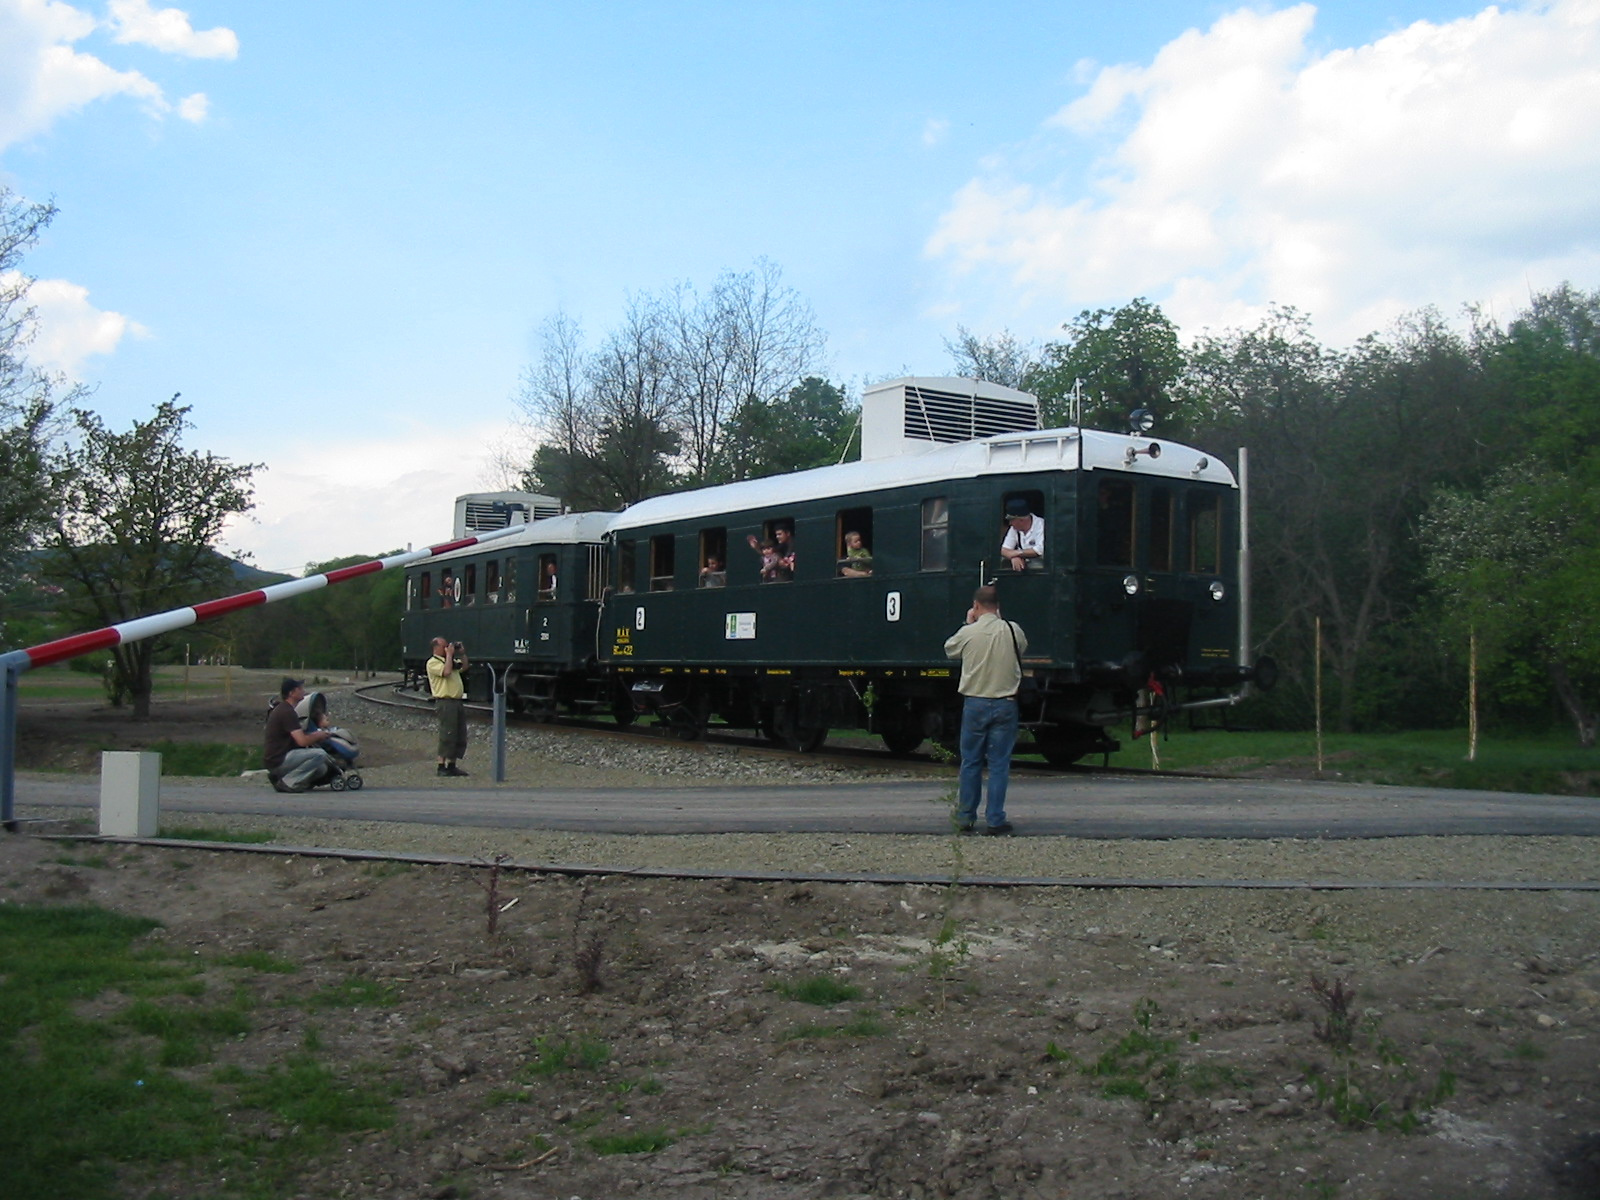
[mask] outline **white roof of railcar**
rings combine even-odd
[[[1013,433],[939,447],[920,454],[891,459],[849,463],[655,497],[633,505],[611,521],[612,532],[669,521],[697,519],[755,510],[779,510],[806,501],[986,475],[1071,470],[1080,469],[1080,429],[1071,428]],[[1083,430],[1081,434],[1081,469],[1109,469],[1159,477],[1192,479],[1235,486],[1234,475],[1224,463],[1191,447],[1157,438]],[[1159,458],[1147,454],[1152,445],[1160,445]],[[1129,448],[1139,451],[1129,462]]]
[[[608,512],[580,512],[533,521],[513,533],[496,538],[486,545],[473,545],[421,560],[424,564],[489,554],[494,555],[507,548],[533,544],[548,544],[557,545],[599,542],[617,514]]]

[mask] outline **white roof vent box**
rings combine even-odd
[[[461,538],[515,524],[522,525],[562,514],[562,504],[558,498],[525,492],[504,491],[462,495],[457,498],[455,508],[454,537]]]
[[[862,392],[862,458],[865,462],[924,453],[941,445],[964,442],[1000,434],[1034,431],[1040,428],[1040,405],[1035,395],[993,383],[958,377],[909,377],[878,384]]]

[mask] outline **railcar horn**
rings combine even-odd
[[[1125,466],[1132,466],[1139,455],[1147,455],[1152,459],[1158,459],[1162,453],[1159,443],[1152,442],[1145,448],[1130,446],[1125,450],[1124,462]]]

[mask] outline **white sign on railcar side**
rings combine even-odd
[[[901,593],[897,591],[890,591],[886,597],[886,620],[890,622],[896,622],[900,620],[901,614]]]
[[[636,607],[634,626],[636,630],[643,631],[646,627],[646,610],[644,606]]]
[[[725,620],[725,639],[730,640],[754,640],[756,636],[756,615],[753,611],[743,613],[727,613]]]

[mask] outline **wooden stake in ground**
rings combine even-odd
[[[1479,723],[1477,674],[1477,645],[1475,627],[1469,634],[1469,745],[1467,761],[1475,762],[1478,747]]]
[[[1324,761],[1322,708],[1322,624],[1320,616],[1315,617],[1314,644],[1315,738],[1316,748],[1316,773],[1319,778],[1323,775]]]

